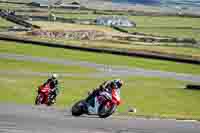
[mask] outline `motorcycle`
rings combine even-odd
[[[112,95],[107,92],[102,92],[98,95],[91,99],[87,101],[86,99],[81,100],[77,102],[72,106],[71,111],[73,116],[80,116],[84,114],[91,115],[97,115],[101,118],[106,118],[113,114],[116,111],[117,107],[120,103],[120,98],[117,92],[117,90],[112,90]]]
[[[47,84],[44,86],[40,86],[38,89],[38,94],[35,100],[35,105],[45,104],[49,106],[55,103],[53,101],[54,99],[54,95],[51,94],[51,91],[50,86],[51,85]]]

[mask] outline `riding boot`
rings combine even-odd
[[[53,94],[53,98],[52,102],[55,103],[56,103],[56,99],[57,95],[56,93]]]

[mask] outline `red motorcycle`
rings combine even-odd
[[[54,97],[51,93],[50,84],[46,84],[45,86],[41,85],[38,89],[38,94],[35,100],[35,105],[45,104],[49,106],[55,103],[53,102],[54,98]]]
[[[111,115],[115,112],[117,107],[121,102],[120,98],[116,90],[113,90],[112,93],[112,95],[107,92],[103,92],[98,95],[99,96],[94,97],[93,102],[88,101],[88,102],[84,99],[77,102],[73,105],[71,111],[73,116],[79,116],[83,114],[92,115],[97,115],[101,118],[105,118],[110,116]]]

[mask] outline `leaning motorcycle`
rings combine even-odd
[[[112,94],[111,94],[107,92],[103,92],[96,96],[92,99],[88,101],[85,100],[87,99],[81,100],[77,102],[72,106],[71,111],[73,116],[79,116],[83,114],[92,115],[97,115],[101,118],[106,118],[113,114],[116,111],[117,107],[120,103],[120,98],[117,92],[117,90],[112,90]]]
[[[54,95],[51,94],[51,91],[50,86],[51,85],[47,84],[44,86],[40,86],[38,89],[38,94],[35,100],[35,105],[38,105],[45,104],[49,106],[53,104],[54,104],[53,99],[54,99]]]

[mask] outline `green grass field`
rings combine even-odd
[[[130,16],[129,19],[134,21],[137,25],[137,28],[126,28],[131,32],[136,32],[134,31],[141,32],[155,35],[164,36],[180,37],[189,38],[194,38],[198,40],[199,40],[200,36],[200,25],[198,22],[200,19],[200,18],[181,17],[168,17],[160,16],[162,17],[143,16]]]
[[[58,17],[63,17],[69,19],[75,18],[76,19],[95,19],[100,15],[96,14],[70,14],[64,13],[66,14],[57,14]]]
[[[157,36],[165,36],[181,38],[193,38],[197,40],[200,40],[199,37],[200,39],[200,28],[198,29],[187,28],[181,27],[183,28],[166,27],[167,28],[163,27],[137,27],[139,28],[134,28],[130,29],[126,28],[129,32],[138,32],[147,34],[151,34]]]
[[[7,21],[4,19],[0,18],[0,31],[5,31],[5,29],[8,29],[10,27],[16,25],[12,23]]]
[[[16,10],[21,9],[26,10],[30,9],[30,7],[24,4],[18,4],[4,3],[0,3],[0,9],[9,10]]]
[[[200,24],[198,22],[200,19],[200,18],[185,17],[171,16],[129,16],[129,19],[135,21],[139,27],[167,27],[165,28],[170,27],[177,27],[194,28],[199,28],[200,26]]]
[[[137,26],[137,28],[124,28],[131,32],[139,32],[157,35],[162,36],[181,37],[184,38],[193,38],[199,40],[200,36],[200,26],[199,22],[200,18],[183,17],[173,16],[126,16],[132,21],[136,22]],[[68,10],[58,9],[53,9],[56,15],[57,16],[72,19],[70,18],[85,19],[95,19],[99,16],[103,16],[99,14],[93,14],[93,12],[85,10],[80,10],[80,14],[79,15],[77,11],[70,11],[70,13],[68,13],[69,11]],[[41,14],[40,10],[44,11],[41,13],[43,14],[48,11],[46,9],[32,8],[26,7],[28,6],[13,4],[1,4],[2,8],[9,9],[22,9],[26,10],[33,9],[37,9],[38,11],[38,15],[40,15]],[[23,12],[24,15],[31,15],[30,12]],[[37,15],[37,12],[33,13]],[[19,12],[21,15],[22,13]],[[112,15],[112,14],[113,13],[109,14]]]
[[[180,17],[160,16],[162,17],[152,16],[128,16],[129,19],[133,21],[137,24],[137,28],[123,28],[131,32],[139,32],[161,36],[179,37],[184,38],[193,38],[199,40],[200,36],[200,24],[198,23],[200,20],[200,18]],[[61,16],[65,18],[69,18],[88,19],[94,19],[98,17],[100,15],[96,14],[60,14],[57,16]]]
[[[157,60],[140,58],[122,56],[118,56],[109,54],[96,53],[79,51],[70,50],[57,48],[53,48],[42,46],[29,45],[20,43],[17,43],[5,41],[0,41],[1,45],[0,46],[0,52],[3,53],[12,53],[29,55],[36,56],[47,57],[54,58],[56,54],[56,58],[78,60],[84,61],[88,61],[96,63],[111,65],[123,65],[131,67],[136,67],[155,70],[169,71],[173,72],[184,73],[194,74],[196,75],[200,74],[200,72],[199,65],[186,64],[182,63],[178,63],[174,62]],[[49,52],[44,52],[44,51],[48,51]]]
[[[137,28],[130,28],[126,29],[131,32],[135,32],[135,31],[144,33],[148,34],[152,34],[162,36],[169,36],[175,37],[194,38],[198,40],[199,40],[200,36],[200,24],[198,23],[199,19],[199,18],[177,17],[168,17],[164,16],[160,17],[140,16],[128,16],[129,18],[137,23]],[[82,41],[74,40],[72,41],[70,40],[54,39],[55,42],[62,42],[75,44],[87,46],[92,47],[115,48],[125,50],[137,50],[157,52],[165,53],[170,54],[176,54],[180,56],[186,56],[195,58],[199,58],[199,49],[197,48],[193,48],[183,47],[185,46],[177,47],[171,45],[177,45],[174,43],[148,43],[128,41],[120,41],[116,42],[110,41],[100,41],[102,42],[96,41]],[[119,33],[115,31],[108,27],[102,26],[79,25],[67,24],[62,25],[60,24],[55,24],[51,26],[43,22],[34,22],[35,24],[39,24],[45,28],[47,29],[47,28],[55,30],[64,29],[82,29],[86,30],[88,29],[92,30],[92,29],[106,32],[107,33],[113,33],[117,34]],[[78,18],[83,19],[94,18],[98,16],[98,14],[91,14],[93,13],[85,14],[77,14],[77,12],[74,14],[67,13],[63,14],[63,11],[61,14],[57,13],[60,15],[64,15],[65,17],[72,18]],[[0,19],[0,29],[1,31],[5,29],[14,24],[13,24],[2,19]],[[156,46],[158,45],[164,45],[162,46]],[[44,39],[47,40],[49,39]]]

